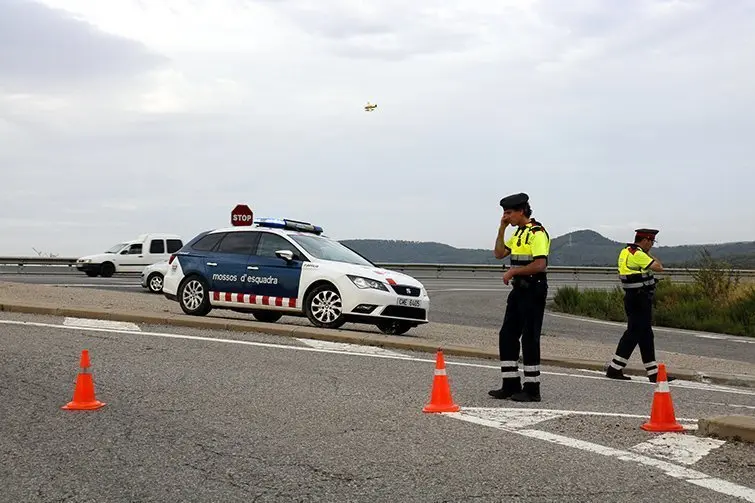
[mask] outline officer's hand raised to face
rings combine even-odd
[[[509,216],[505,214],[501,217],[501,226],[506,227],[509,225]]]

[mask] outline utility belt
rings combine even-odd
[[[622,286],[626,291],[633,290],[640,290],[650,288],[654,289],[658,279],[651,275],[640,273],[635,274],[623,275],[619,276]]]
[[[624,291],[626,295],[647,296],[653,297],[655,295],[656,289],[655,283],[651,285],[641,285],[638,287],[629,287],[631,288],[624,287]]]
[[[513,287],[518,288],[528,288],[533,287],[538,284],[547,284],[547,274],[544,272],[534,274],[530,275],[518,275],[513,277],[511,282]]]

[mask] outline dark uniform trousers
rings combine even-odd
[[[504,391],[517,392],[521,390],[534,395],[540,395],[540,340],[548,287],[546,278],[530,279],[515,277],[512,282],[514,286],[507,297],[507,307],[499,334],[499,350]],[[522,385],[518,372],[518,363],[520,348],[520,336],[524,373],[524,384]]]
[[[635,289],[625,289],[624,304],[625,310],[628,320],[627,327],[618,343],[616,351],[610,365],[617,370],[622,370],[627,364],[629,359],[635,348],[639,346],[641,357],[649,377],[657,373],[657,364],[655,360],[654,333],[652,329],[652,305],[654,293],[654,288],[637,288]]]

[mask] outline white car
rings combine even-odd
[[[76,264],[77,269],[92,277],[100,276],[105,277],[110,277],[115,273],[133,273],[140,272],[147,266],[161,260],[167,260],[171,254],[183,247],[183,242],[180,236],[173,234],[165,234],[151,233],[140,235],[136,238],[115,245],[105,252],[78,258]]]
[[[341,243],[322,235],[322,228],[308,223],[285,219],[256,219],[251,226],[225,228],[201,233],[169,258],[163,285],[163,295],[178,302],[186,314],[204,316],[214,308],[250,312],[258,321],[275,322],[284,315],[305,316],[317,327],[338,328],[347,322],[375,324],[385,334],[402,334],[419,325],[428,323],[429,297],[423,285],[411,276],[381,268]]]
[[[164,260],[147,266],[142,272],[140,278],[141,286],[147,289],[152,293],[161,293],[163,289],[163,280],[168,268],[168,261]]]

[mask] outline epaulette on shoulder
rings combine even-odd
[[[532,226],[530,230],[530,232],[534,233],[537,232],[544,230],[542,226],[536,225],[538,226]]]

